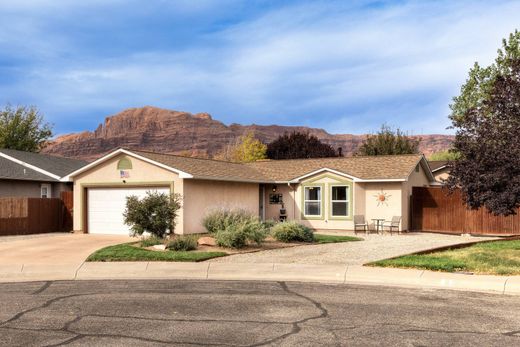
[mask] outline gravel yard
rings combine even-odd
[[[209,260],[211,262],[258,263],[290,263],[313,264],[337,264],[360,265],[370,262],[437,247],[482,240],[488,240],[493,238],[485,237],[459,236],[428,233],[411,233],[398,235],[381,235],[373,234],[367,235],[357,234],[365,241],[360,241],[330,244],[297,246],[290,248],[262,251],[254,253],[240,254]],[[355,236],[353,233],[341,232],[320,232],[326,234]]]

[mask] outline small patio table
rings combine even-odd
[[[376,232],[379,234],[380,229],[382,234],[383,232],[383,224],[385,220],[386,219],[380,218],[375,218],[371,219],[371,220],[375,222],[376,230]]]

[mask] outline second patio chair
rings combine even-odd
[[[392,221],[385,221],[383,224],[383,231],[384,231],[386,227],[388,231],[389,231],[391,235],[393,231],[397,231],[398,235],[399,233],[399,228],[402,216],[393,216],[391,220]]]

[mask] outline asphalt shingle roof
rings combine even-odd
[[[395,155],[391,156],[369,156],[330,158],[301,159],[293,160],[274,160],[262,161],[246,164],[248,166],[254,168],[275,181],[288,181],[320,169],[326,168],[338,171],[358,178],[367,180],[372,179],[407,179],[409,175],[422,157],[421,155]]]
[[[6,158],[0,157],[0,179],[25,180],[36,181],[51,182],[58,181],[53,178],[14,162]]]
[[[63,177],[77,170],[87,164],[86,161],[43,154],[30,152],[27,152],[9,149],[0,149],[1,152],[9,156],[34,166],[58,176]],[[0,175],[2,175],[1,171]]]
[[[434,171],[448,164],[448,161],[428,161],[428,163],[432,171]]]
[[[315,171],[326,168],[338,171],[348,175],[367,180],[390,179],[406,179],[413,170],[422,157],[422,155],[369,156],[365,157],[322,158],[287,160],[267,160],[244,164],[207,159],[193,158],[167,154],[163,154],[134,150],[130,151],[147,158],[192,175],[196,178],[261,182],[287,182]]]
[[[180,156],[167,154],[163,154],[134,150],[130,151],[149,159],[190,174],[197,178],[225,180],[251,181],[254,182],[270,182],[271,180],[263,175],[260,171],[243,164],[207,159]]]

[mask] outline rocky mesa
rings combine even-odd
[[[240,136],[249,131],[253,131],[256,137],[267,144],[285,132],[298,131],[305,131],[317,136],[320,140],[331,145],[336,148],[342,147],[344,155],[350,155],[359,147],[366,135],[338,134],[331,134],[322,129],[312,128],[303,126],[257,125],[248,125],[232,124],[228,126],[219,121],[215,120],[207,113],[194,114],[148,106],[140,108],[131,108],[109,117],[93,132],[89,131],[64,135],[57,138],[44,149],[45,153],[90,160],[95,159],[117,147],[123,147],[167,153],[181,154],[190,156],[211,157],[233,142]],[[421,135],[420,150],[427,155],[433,152],[447,149],[453,140],[453,136],[445,135]]]

